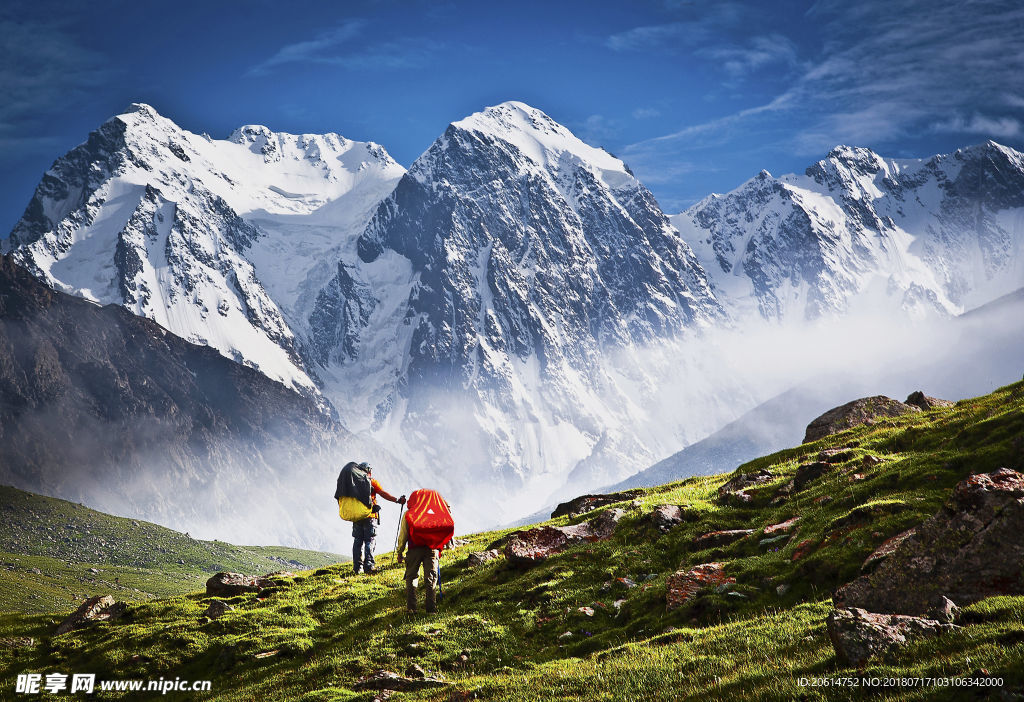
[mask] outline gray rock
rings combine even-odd
[[[768,482],[775,478],[774,474],[765,468],[754,473],[742,474],[736,474],[727,482],[718,489],[718,494],[720,498],[725,498],[730,495],[734,495],[748,488]]]
[[[710,532],[699,536],[694,540],[694,546],[699,549],[719,547],[724,546],[745,538],[754,532],[752,529],[736,529],[732,530],[723,530]]]
[[[566,516],[574,517],[610,504],[633,499],[643,494],[643,489],[633,489],[621,492],[606,494],[591,494],[580,496],[558,505],[552,513],[551,518]]]
[[[383,670],[379,670],[372,674],[361,678],[353,685],[353,689],[360,690],[391,690],[405,692],[431,688],[448,687],[452,683],[433,677],[426,676],[414,678],[401,676],[394,672]]]
[[[874,396],[856,400],[832,409],[813,420],[807,427],[803,443],[813,442],[825,437],[857,426],[875,423],[877,420],[921,411],[919,407],[903,403],[884,396]]]
[[[467,558],[467,566],[473,568],[500,557],[500,552],[496,549],[492,549],[487,551],[470,553]]]
[[[212,620],[220,617],[230,611],[234,611],[234,607],[222,601],[214,600],[207,608],[204,613],[205,616]]]
[[[942,509],[907,536],[869,573],[838,589],[832,598],[837,607],[856,607],[876,612],[923,615],[942,605],[944,597],[961,604],[969,604],[990,596],[1024,594],[1024,539],[1024,474],[1003,468],[991,473],[971,476],[955,486],[952,497]]]
[[[931,637],[956,629],[954,625],[920,617],[874,613],[858,608],[834,610],[827,619],[827,632],[838,657],[844,664],[860,666],[873,657],[886,656],[895,648],[902,646],[915,639]]]
[[[88,599],[73,613],[58,626],[55,633],[59,635],[103,621],[117,621],[127,610],[127,605],[123,602],[118,602],[111,596],[106,595],[102,596],[95,596]]]
[[[918,390],[910,394],[906,400],[906,404],[917,406],[922,410],[926,411],[937,408],[944,408],[954,406],[955,402],[927,396],[922,391]]]
[[[625,509],[615,508],[605,511],[589,521],[580,524],[560,527],[541,526],[512,534],[505,546],[505,554],[509,561],[520,567],[530,567],[576,543],[600,541],[611,537],[620,521],[626,514]]]

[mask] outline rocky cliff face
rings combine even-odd
[[[330,496],[340,456],[354,451],[388,467],[397,480],[402,470],[382,449],[350,435],[319,411],[316,403],[255,371],[224,358],[211,348],[185,342],[154,323],[114,305],[102,306],[52,290],[4,255],[0,265],[0,479],[26,489],[83,501],[124,514],[143,515],[195,531],[199,527],[249,540],[275,539],[298,544],[334,544],[334,522],[319,518],[307,507],[313,495],[323,497],[326,515],[331,517]]]
[[[731,307],[774,320],[799,320],[875,309],[900,308],[914,315],[957,314],[1019,289],[1024,279],[1024,156],[1012,149],[990,142],[926,159],[886,159],[866,149],[839,146],[803,174],[773,178],[766,170],[731,193],[709,197],[673,219]]]

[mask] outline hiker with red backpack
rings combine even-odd
[[[401,522],[397,550],[397,562],[406,564],[404,577],[406,585],[407,612],[415,615],[417,608],[416,588],[414,584],[422,565],[423,580],[425,587],[425,612],[436,613],[436,598],[435,589],[438,583],[440,553],[449,543],[454,535],[454,523],[448,503],[434,490],[417,489],[409,496],[407,513]],[[408,558],[402,557],[408,545]]]
[[[352,522],[354,574],[359,574],[361,569],[367,574],[376,573],[373,550],[380,509],[376,502],[377,495],[391,502],[403,505],[407,502],[405,495],[396,498],[384,490],[379,482],[372,478],[372,469],[368,463],[358,463],[350,462],[344,466],[338,478],[335,496],[339,504],[339,517]]]

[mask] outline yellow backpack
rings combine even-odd
[[[356,522],[368,518],[373,514],[372,508],[367,506],[354,497],[343,497],[338,498],[339,510],[339,516],[344,520]]]
[[[339,508],[339,515],[342,519],[355,522],[368,518],[373,514],[372,482],[368,474],[369,465],[362,463],[348,462],[340,472],[334,497],[338,500]]]

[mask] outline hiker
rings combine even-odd
[[[359,574],[361,569],[366,574],[375,574],[373,549],[380,508],[376,501],[378,495],[391,502],[404,505],[407,498],[403,495],[397,499],[384,490],[378,481],[372,477],[372,469],[368,463],[349,463],[343,468],[338,480],[338,485],[335,497],[339,503],[339,513],[342,518],[353,522],[352,533],[354,539],[353,548],[354,573]]]
[[[435,589],[438,585],[440,552],[450,541],[454,534],[454,525],[448,504],[436,491],[419,489],[409,496],[408,511],[400,525],[399,539],[396,551],[398,564],[405,561],[405,573],[407,612],[415,615],[417,608],[416,588],[414,584],[421,568],[425,585],[425,612],[436,613],[436,596]],[[408,545],[408,557],[403,555]]]

